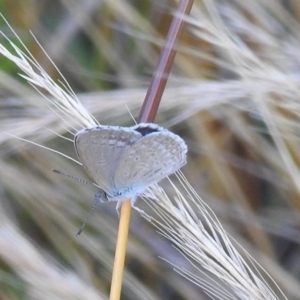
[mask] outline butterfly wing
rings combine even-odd
[[[130,147],[126,149],[123,153],[115,174],[115,185],[118,190],[128,192],[136,190],[136,191],[140,192],[149,185],[160,180],[176,171],[186,163],[186,159],[187,147],[184,141],[178,136],[165,129],[164,130],[148,134],[139,139]]]
[[[80,131],[75,135],[74,144],[77,155],[85,170],[94,182],[109,195],[113,195],[113,190],[115,190],[114,182],[115,170],[118,165],[124,151],[126,151],[138,140],[143,136],[140,133],[123,127],[113,126],[99,126],[88,129],[84,129]]]

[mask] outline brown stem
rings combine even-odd
[[[155,118],[168,78],[177,51],[175,47],[176,41],[178,40],[182,33],[184,25],[183,16],[189,14],[191,10],[193,4],[193,0],[181,0],[177,9],[171,25],[167,36],[165,45],[163,49],[155,72],[153,76],[144,101],[138,120],[138,122],[154,122]]]

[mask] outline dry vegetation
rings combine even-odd
[[[217,299],[285,299],[280,288],[288,299],[299,299],[299,213],[300,209],[299,152],[300,46],[300,2],[296,1],[221,1],[195,1],[184,36],[178,46],[179,50],[156,122],[182,135],[189,147],[188,164],[182,169],[195,192],[179,177],[173,179],[174,187],[167,179],[161,183],[169,197],[157,187],[148,191],[148,199],[137,203],[149,215],[142,218],[137,212],[133,213],[122,299],[207,299],[207,293]],[[49,76],[37,93],[19,73],[23,62],[11,57],[0,56],[1,115],[0,122],[1,163],[0,174],[0,299],[108,299],[118,220],[114,203],[101,204],[78,240],[76,233],[93,203],[94,189],[59,176],[50,170],[57,169],[81,178],[85,176],[81,167],[65,157],[11,137],[8,133],[50,148],[76,159],[72,141],[74,132],[95,122],[84,108],[102,124],[133,125],[127,107],[136,118],[142,102],[176,3],[171,1],[70,1],[41,1],[0,1],[0,10],[31,53]],[[0,19],[1,32],[17,46],[26,51],[7,24]],[[82,103],[62,104],[62,98],[73,101],[76,97],[48,58],[53,60]],[[14,55],[19,55],[3,35],[0,41]],[[49,81],[51,77],[64,90],[65,95]],[[43,52],[28,30],[33,33],[48,55]],[[225,235],[222,225],[230,235],[230,239]],[[35,79],[35,87],[41,83],[40,79]],[[32,70],[40,73],[36,64]]]

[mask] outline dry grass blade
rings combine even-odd
[[[62,82],[63,88],[58,85],[44,70],[32,55],[10,26],[12,31],[19,40],[27,53],[25,53],[13,43],[10,40],[2,31],[1,33],[7,40],[16,53],[17,54],[12,54],[6,47],[1,44],[0,47],[0,53],[16,64],[24,73],[19,76],[23,77],[30,84],[56,108],[57,112],[61,112],[63,119],[70,120],[75,119],[79,126],[81,124],[82,127],[95,126],[97,123],[82,105],[73,91],[66,81],[61,73],[59,72],[64,82]],[[52,98],[46,97],[44,90],[54,97]],[[46,53],[45,53],[51,63],[53,63]],[[0,16],[5,19],[3,15]]]
[[[185,19],[189,24],[189,34],[181,40],[173,77],[164,95],[158,122],[166,127],[182,123],[176,128],[189,144],[190,158],[185,174],[213,209],[227,231],[260,263],[282,288],[290,299],[298,299],[300,294],[299,275],[299,131],[300,99],[299,78],[299,5],[294,1],[287,5],[278,0],[270,1],[257,0],[245,2],[210,0],[195,5],[191,16]],[[157,60],[156,46],[160,46],[163,41],[153,29],[149,15],[122,1],[118,5],[106,3],[105,9],[99,1],[90,0],[81,14],[87,14],[77,22],[74,11],[80,12],[80,4],[76,5],[71,1],[62,1],[68,11],[41,7],[32,11],[32,1],[23,0],[19,3],[24,9],[9,9],[14,14],[30,11],[30,22],[23,26],[14,22],[13,26],[21,36],[31,28],[43,46],[58,37],[60,45],[55,61],[68,79],[84,106],[82,107],[66,82],[55,83],[51,80],[58,72],[53,66],[44,73],[33,57],[41,62],[39,51],[27,39],[25,43],[34,55],[9,45],[11,52],[1,46],[1,51],[24,70],[25,78],[41,92],[47,92],[46,96],[33,96],[24,81],[18,81],[6,72],[0,72],[1,96],[1,129],[15,135],[61,152],[71,157],[74,153],[73,145],[55,136],[54,132],[72,139],[72,134],[82,127],[93,126],[98,122],[84,112],[84,107],[105,124],[128,124],[127,105],[136,117],[145,91],[146,75]],[[93,199],[93,191],[51,175],[52,168],[58,168],[76,176],[83,177],[70,161],[34,147],[27,151],[23,144],[2,133],[0,137],[1,149],[1,208],[5,217],[1,217],[0,240],[5,250],[0,252],[4,267],[0,277],[0,298],[23,299],[29,295],[35,295],[38,300],[41,292],[34,279],[46,269],[46,276],[57,273],[74,275],[77,286],[102,299],[109,289],[117,225],[115,209],[104,205],[91,220],[85,233],[78,241],[75,234],[90,206],[86,201]],[[184,183],[177,186],[175,202],[163,197],[161,202],[149,203],[162,218],[150,218],[151,222],[158,225],[163,235],[170,239],[179,251],[175,251],[165,239],[153,233],[151,228],[134,213],[127,271],[124,282],[124,299],[165,299],[166,294],[183,299],[199,299],[202,290],[195,285],[201,286],[210,296],[223,299],[250,298],[275,299],[284,297],[276,286],[246,252],[227,236],[217,220],[190,188]],[[64,288],[71,287],[69,276],[56,276],[57,282],[44,281],[42,286],[49,296],[58,295],[68,300],[68,295],[63,295]],[[158,255],[173,264],[186,280],[155,260]],[[161,6],[151,14],[162,21],[159,32],[164,32],[166,16],[160,14]],[[57,16],[57,27],[49,29],[44,21],[46,16]],[[43,107],[45,97],[49,101],[52,111]],[[154,198],[162,196],[157,190],[147,195]],[[4,25],[3,30],[9,39],[15,39],[6,30]],[[61,36],[59,32],[69,32],[71,36]],[[6,59],[0,57],[4,71]],[[6,278],[12,279],[13,284],[7,284]],[[7,0],[6,5],[18,5]],[[87,52],[82,51],[82,45],[87,46]],[[142,20],[144,32],[139,31]],[[102,56],[97,63],[94,56]],[[33,261],[24,252],[32,254]],[[19,15],[14,15],[14,20],[19,20]],[[100,92],[86,93],[92,89]],[[31,275],[27,278],[26,267]]]
[[[182,269],[173,262],[173,264],[178,272],[200,286],[214,299],[281,299],[272,289],[263,278],[258,270],[261,268],[246,252],[244,254],[249,262],[249,265],[242,257],[235,247],[227,234],[213,212],[203,201],[197,194],[187,181],[183,174],[179,172],[178,178],[188,196],[188,201],[178,187],[170,181],[177,195],[175,198],[175,204],[168,197],[164,191],[156,186],[149,190],[145,197],[155,200],[148,203],[156,213],[159,218],[157,219],[145,214],[145,218],[149,220],[158,227],[163,236],[169,239],[176,247],[191,263],[194,267],[194,273],[188,270]],[[200,273],[205,275],[207,280],[201,278]],[[281,295],[287,299],[284,295],[279,289]],[[242,252],[245,250],[239,247]]]

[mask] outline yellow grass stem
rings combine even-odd
[[[130,221],[131,209],[131,202],[128,200],[122,203],[121,207],[119,227],[117,242],[116,247],[115,258],[113,272],[111,287],[110,296],[110,300],[119,300],[120,298],[122,283],[124,267],[126,251]]]

